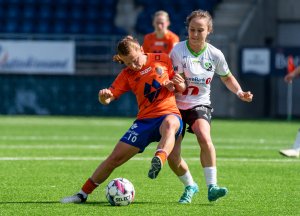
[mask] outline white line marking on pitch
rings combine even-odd
[[[57,136],[59,135],[51,136],[36,136],[34,135],[24,136],[0,135],[0,140],[7,141],[11,140],[16,141],[14,140],[21,141],[59,141],[65,140],[72,141],[98,141],[96,142],[105,141],[110,141],[117,142],[118,138],[116,140],[114,137],[104,136]],[[219,143],[227,143],[248,144],[273,144],[271,145],[278,144],[292,144],[293,140],[276,140],[260,138],[254,139],[249,139],[227,138],[223,138],[219,137],[217,138],[213,138],[213,141],[216,146],[218,142]],[[183,140],[183,144],[186,143],[195,143],[197,142],[195,138],[186,138]]]
[[[0,157],[0,161],[101,161],[107,158],[105,157]],[[289,159],[285,158],[279,159],[271,159],[251,158],[220,158],[216,159],[219,161],[238,162],[252,162],[273,163],[299,163],[300,161],[300,160],[294,159]],[[142,161],[150,161],[151,159],[152,158],[135,157],[129,160]],[[184,158],[187,160],[193,161],[197,160],[198,162],[199,158],[195,157],[191,157],[189,158]]]
[[[34,149],[38,150],[39,149],[43,150],[50,149],[75,149],[73,150],[80,149],[87,149],[85,150],[94,149],[111,149],[115,146],[103,145],[81,145],[67,144],[43,145],[29,145],[23,144],[13,145],[9,145],[5,144],[7,145],[0,145],[0,149],[8,150],[11,149]],[[233,149],[231,150],[239,149],[243,149],[248,150],[246,149],[253,150],[267,150],[265,151],[272,150],[278,150],[278,148],[277,147],[261,146],[250,146],[246,145],[242,146],[237,146],[227,145],[225,146],[216,146],[216,149]],[[182,148],[182,149],[186,149],[195,150],[199,149],[199,146],[184,145],[183,143]],[[150,146],[146,148],[150,149],[154,149],[157,147],[155,146],[150,145]]]

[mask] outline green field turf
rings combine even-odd
[[[117,141],[129,127],[134,119],[127,118],[98,118],[94,117],[86,118],[64,117],[11,117],[1,116],[0,124],[0,215],[97,215],[141,215],[145,216],[162,215],[228,215],[232,216],[241,215],[300,215],[300,159],[285,158],[278,153],[279,149],[289,147],[293,144],[300,122],[270,121],[212,120],[212,137],[217,150],[218,180],[219,185],[228,187],[229,192],[228,196],[214,203],[209,203],[202,169],[199,163],[199,148],[193,135],[188,134],[184,140],[182,154],[188,163],[192,174],[201,191],[194,197],[192,205],[181,205],[176,203],[183,191],[183,186],[166,165],[157,179],[153,181],[147,177],[150,162],[155,150],[156,144],[152,143],[143,154],[138,155],[128,162],[114,171],[110,178],[93,193],[85,204],[62,204],[58,201],[63,197],[77,192],[99,163],[110,153]],[[136,196],[134,203],[124,207],[113,207],[106,201],[104,189],[109,180],[118,177],[124,177],[130,180],[135,186]]]

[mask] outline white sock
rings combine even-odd
[[[205,167],[204,169],[204,173],[206,181],[207,186],[211,185],[212,184],[217,185],[217,168],[215,167]]]
[[[83,195],[84,198],[87,198],[88,197],[88,193],[87,195],[84,191],[80,190],[79,193]]]
[[[185,175],[179,176],[178,177],[180,180],[184,185],[185,186],[190,186],[194,185],[194,181],[192,176],[189,170],[184,174]]]
[[[299,129],[297,134],[295,142],[293,146],[293,150],[294,149],[298,151],[300,151],[300,129]]]

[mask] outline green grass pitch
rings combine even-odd
[[[152,143],[143,154],[139,154],[122,166],[116,169],[107,181],[96,189],[85,204],[62,204],[58,202],[62,197],[76,193],[98,165],[112,150],[118,140],[130,126],[133,120],[132,118],[62,117],[0,116],[0,215],[111,215],[115,216],[134,215],[152,216],[157,215],[228,215],[232,216],[241,215],[300,215],[300,159],[285,158],[278,153],[279,149],[289,147],[293,144],[300,122],[272,121],[259,120],[255,121],[227,120],[214,119],[212,123],[212,137],[217,151],[218,179],[219,185],[228,187],[229,195],[213,203],[208,202],[206,188],[202,169],[199,162],[199,148],[194,135],[188,134],[182,144],[182,156],[186,159],[194,179],[200,187],[200,191],[189,205],[181,205],[177,202],[183,191],[183,187],[176,176],[172,173],[169,167],[165,166],[156,180],[152,180],[147,177],[150,161],[155,151],[156,143]],[[118,177],[123,177],[128,179],[134,184],[136,192],[135,202],[130,205],[123,207],[113,207],[106,201],[104,189],[107,183],[112,179]]]

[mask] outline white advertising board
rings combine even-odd
[[[75,45],[73,41],[26,41],[0,40],[0,73],[41,74],[74,74],[75,70]]]
[[[242,69],[243,73],[255,73],[261,75],[267,75],[270,73],[271,57],[271,53],[269,49],[265,48],[244,48],[242,52]]]

